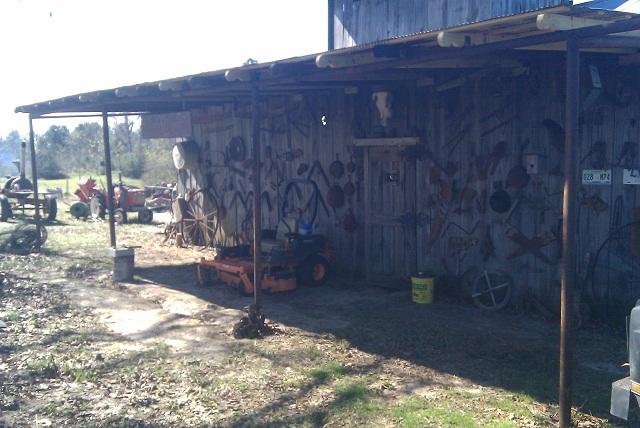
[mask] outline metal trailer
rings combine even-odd
[[[38,192],[36,196],[32,182],[26,178],[25,168],[26,150],[26,142],[21,142],[21,157],[20,161],[13,161],[17,167],[19,172],[19,176],[7,177],[0,191],[0,221],[6,221],[13,216],[15,212],[20,212],[25,215],[29,212],[33,211],[33,216],[37,211],[36,206],[42,210],[44,219],[50,221],[55,220],[57,215],[57,201],[54,193],[48,192]]]

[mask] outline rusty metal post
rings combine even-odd
[[[571,426],[571,408],[573,356],[573,315],[574,293],[576,277],[576,242],[577,226],[575,202],[576,198],[576,156],[579,142],[578,125],[580,55],[578,42],[576,38],[570,37],[567,41],[566,75],[565,124],[564,174],[563,209],[561,288],[560,353],[559,376],[559,424],[561,428],[567,428]]]
[[[110,245],[112,248],[116,248],[115,220],[114,217],[114,193],[112,179],[112,171],[111,158],[109,132],[108,117],[106,112],[102,112],[103,126],[103,138],[105,162],[105,169],[107,185],[107,197],[105,202],[109,213],[109,223]]]
[[[35,136],[33,128],[33,119],[31,113],[29,116],[29,142],[31,163],[32,181],[34,196],[34,210],[35,208],[34,216],[36,228],[36,232],[38,236],[41,236],[41,223],[38,192],[38,179],[35,144]],[[26,165],[21,165],[20,168],[23,177]],[[40,245],[42,241],[38,240],[38,248]]]
[[[253,169],[253,214],[254,270],[253,274],[254,290],[254,301],[255,309],[260,309],[261,281],[261,274],[262,270],[261,263],[261,196],[262,192],[261,185],[261,175],[260,130],[259,91],[257,79],[255,76],[252,81],[252,121]]]

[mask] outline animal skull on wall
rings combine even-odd
[[[372,99],[375,103],[380,118],[380,122],[383,127],[386,127],[389,119],[393,116],[392,103],[392,94],[387,91],[377,91],[372,94]]]

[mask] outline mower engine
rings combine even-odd
[[[619,380],[612,384],[611,401],[610,413],[615,416],[626,420],[628,419],[631,396],[635,397],[636,404],[640,405],[640,299],[632,310],[629,323],[628,340],[630,376]]]

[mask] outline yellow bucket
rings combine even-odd
[[[411,276],[412,292],[412,302],[420,304],[429,304],[433,303],[434,283],[434,278],[418,273],[417,276]]]

